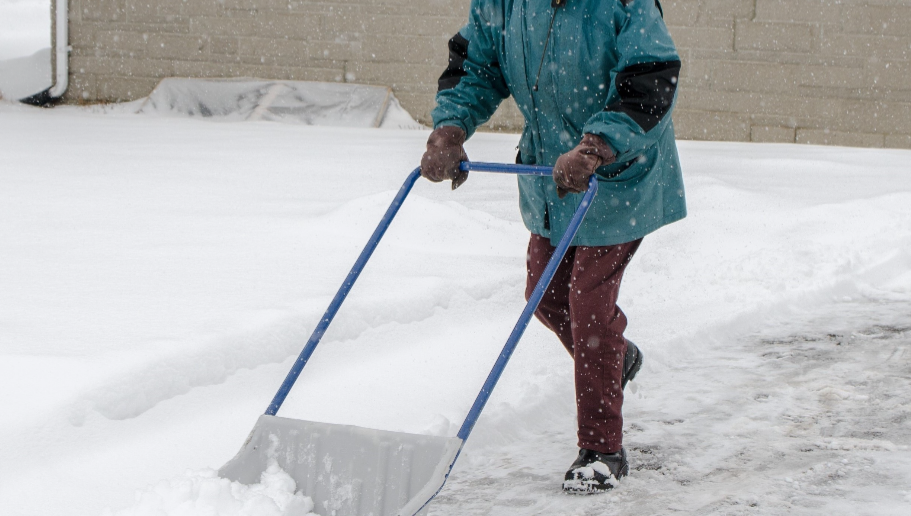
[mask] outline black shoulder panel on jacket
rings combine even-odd
[[[467,74],[464,69],[464,62],[468,55],[468,49],[469,41],[458,32],[448,43],[449,53],[449,65],[439,79],[438,84],[438,92],[456,87],[464,76]]]
[[[620,97],[620,101],[608,105],[604,111],[621,112],[627,114],[646,132],[655,127],[668,112],[672,105],[677,85],[681,62],[676,61],[645,63],[631,66],[618,73],[615,80],[616,87]]]

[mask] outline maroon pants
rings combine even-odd
[[[622,368],[626,349],[626,342],[623,336],[627,323],[626,317],[617,305],[618,294],[623,272],[641,243],[641,239],[629,243],[600,247],[570,247],[560,265],[535,314],[538,319],[555,333],[574,359],[579,447],[606,453],[618,452],[622,443],[622,413],[623,393],[621,387]],[[528,249],[526,299],[530,296],[555,249],[546,238],[532,233]]]

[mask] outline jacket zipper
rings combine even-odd
[[[536,79],[532,90],[537,93],[538,90],[538,86],[546,54],[554,25],[557,9],[565,5],[567,0],[551,0],[552,11],[552,15],[549,26],[539,67],[536,75]]]

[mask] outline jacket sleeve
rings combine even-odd
[[[432,112],[434,128],[442,126],[457,126],[463,129],[468,137],[492,116],[502,101],[510,95],[499,63],[496,43],[491,34],[501,32],[503,18],[494,13],[498,3],[487,0],[472,0],[469,21],[449,42],[449,66],[440,78],[436,98],[437,106]]]
[[[618,31],[617,36],[618,65],[610,74],[611,81],[606,108],[592,117],[584,125],[583,132],[601,136],[616,152],[619,161],[628,161],[656,143],[670,122],[681,64],[673,42],[663,20],[660,4],[655,0],[615,0],[615,25]]]

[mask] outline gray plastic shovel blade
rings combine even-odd
[[[220,476],[246,484],[259,483],[271,457],[297,482],[297,489],[313,499],[317,514],[328,516],[415,516],[442,487],[463,443],[460,438],[421,435],[368,429],[352,426],[313,422],[262,415],[238,454],[218,471]]]

